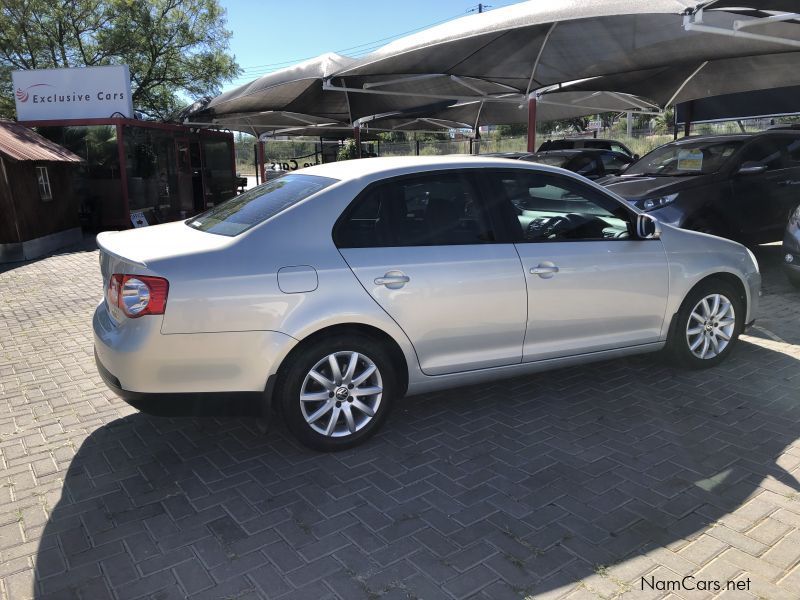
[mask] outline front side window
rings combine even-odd
[[[499,199],[497,208],[512,220],[515,240],[523,242],[542,242],[626,239],[631,236],[630,213],[617,202],[591,187],[563,176],[533,171],[495,173],[490,175],[492,188]]]
[[[736,151],[742,144],[742,140],[733,140],[721,142],[715,142],[711,140],[701,140],[693,142],[683,142],[668,144],[654,150],[635,163],[625,172],[624,176],[691,176],[712,173],[718,171]]]
[[[333,239],[339,248],[460,245],[489,243],[495,239],[478,199],[478,196],[467,175],[462,173],[438,173],[390,181],[373,186],[364,193],[349,207],[336,227]]]
[[[301,174],[288,174],[263,184],[218,205],[188,221],[189,226],[198,230],[221,235],[235,236],[261,223],[331,185],[338,180],[324,177]]]
[[[40,197],[42,200],[47,201],[52,200],[52,192],[49,179],[49,175],[47,167],[39,166],[36,169],[37,180]]]
[[[782,168],[782,149],[786,144],[786,138],[774,137],[770,136],[754,140],[743,149],[741,160],[742,164],[749,163],[756,163],[764,166],[769,170],[774,170]]]

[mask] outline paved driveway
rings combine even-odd
[[[670,582],[691,574],[699,581],[749,580],[749,590],[721,594],[725,598],[798,599],[800,589],[800,295],[789,289],[775,268],[777,248],[759,253],[768,270],[758,330],[751,331],[730,361],[713,371],[687,372],[663,366],[654,356],[615,361],[409,399],[400,404],[381,434],[364,447],[334,455],[318,455],[296,445],[277,423],[265,437],[252,420],[237,418],[156,418],[137,413],[105,389],[94,369],[89,319],[101,292],[96,251],[75,251],[0,271],[0,577],[4,598],[29,598],[343,598],[656,598],[669,596]],[[708,598],[718,593],[680,591],[669,597]]]

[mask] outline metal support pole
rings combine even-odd
[[[128,180],[127,173],[127,163],[124,142],[124,126],[121,124],[116,124],[116,130],[117,144],[120,176],[121,192],[126,220],[129,228],[131,227]]]
[[[535,152],[536,148],[536,117],[537,101],[535,96],[531,96],[528,101],[528,123],[527,146],[527,152]]]
[[[355,145],[356,147],[356,158],[362,158],[361,139],[360,130],[360,126],[355,126],[353,129]]]
[[[256,185],[260,185],[259,161],[258,147],[258,143],[253,145],[254,155],[253,156],[256,180]]]
[[[420,154],[420,144],[419,140],[415,140],[415,150],[416,156],[419,156]]]
[[[633,127],[632,111],[628,111],[626,116],[627,124],[627,137],[630,138],[632,137]]]
[[[265,168],[265,151],[264,142],[261,140],[259,140],[258,145],[258,170],[260,174],[261,180],[263,183],[266,179]]]
[[[686,104],[685,118],[684,129],[684,137],[690,136],[691,131],[691,124],[693,116],[693,101],[687,101]]]

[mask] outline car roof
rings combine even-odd
[[[607,149],[599,148],[572,148],[570,149],[564,149],[544,150],[534,153],[534,155],[551,155],[560,156],[558,155],[568,156],[586,154],[596,154],[615,153],[615,152]]]
[[[701,141],[713,141],[717,142],[734,141],[746,140],[751,138],[755,135],[759,135],[766,132],[760,132],[758,133],[746,133],[734,134],[712,135],[687,136],[669,143],[677,145],[687,143],[685,144]]]
[[[444,156],[380,157],[375,157],[333,162],[308,167],[295,172],[343,180],[359,179],[366,177],[370,178],[379,176],[384,177],[412,173],[417,170],[428,171],[440,169],[474,168],[484,166],[508,167],[512,165],[521,168],[526,168],[525,164],[506,158],[466,155],[446,155]]]
[[[494,152],[477,155],[478,156],[488,157],[509,158],[517,158],[530,155],[532,153],[525,151],[518,151],[514,152]]]

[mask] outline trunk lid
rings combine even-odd
[[[97,237],[97,243],[101,253],[101,266],[102,264],[102,254],[141,268],[149,268],[153,262],[192,254],[207,252],[223,248],[233,243],[234,238],[202,232],[188,226],[182,221],[129,230],[102,232]]]

